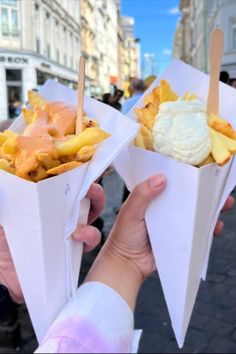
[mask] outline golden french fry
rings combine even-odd
[[[91,160],[94,155],[96,151],[96,145],[92,145],[88,146],[85,146],[79,150],[79,151],[76,155],[76,161],[84,163],[90,160]]]
[[[202,163],[198,165],[198,167],[202,167],[212,163],[215,163],[215,161],[212,156],[211,153]]]
[[[70,137],[67,139],[62,141],[58,141],[56,144],[57,151],[60,156],[67,156],[75,154],[83,147],[85,146],[98,144],[106,139],[110,137],[110,134],[98,128],[88,128],[78,135]]]
[[[152,103],[149,103],[148,105],[141,109],[138,108],[134,109],[136,114],[137,114],[138,120],[141,123],[150,129],[152,129],[155,122],[155,119],[159,109],[159,105],[157,103],[155,107]]]
[[[141,125],[141,129],[140,131],[142,135],[143,141],[144,144],[146,149],[152,151],[153,151],[153,140],[152,131],[148,128],[142,124]]]
[[[135,139],[135,146],[141,148],[145,149],[145,145],[143,139],[143,137],[140,130],[136,138]]]
[[[10,138],[14,138],[18,135],[12,131],[8,130],[6,130],[2,133],[0,133],[0,147]]]
[[[212,143],[212,148],[211,153],[216,163],[221,166],[225,165],[230,159],[231,157],[231,155],[224,143],[218,135],[216,131],[210,128],[210,132]]]
[[[18,135],[14,132],[10,130],[5,130],[2,134],[4,135],[8,138],[12,138],[17,136]]]
[[[4,133],[0,133],[0,146],[2,146],[8,139],[8,138]]]
[[[34,119],[34,112],[26,108],[23,108],[22,111],[23,116],[26,123],[28,125],[32,123]]]
[[[231,154],[236,154],[236,140],[230,138],[225,135],[221,134],[223,133],[217,132],[216,133],[221,140],[229,151],[230,151]]]
[[[60,160],[61,164],[64,164],[69,162],[76,161],[76,154],[72,154],[74,155],[62,156],[61,155]]]
[[[166,80],[162,80],[160,84],[159,96],[160,98],[160,103],[172,101],[176,101],[178,98],[178,97],[172,90],[170,85]]]
[[[12,167],[11,166],[10,162],[5,159],[0,159],[0,169],[1,169],[12,174],[16,173],[15,172],[15,169]]]
[[[48,177],[48,176],[47,172],[45,168],[41,166],[39,166],[35,171],[31,171],[29,174],[30,181],[31,180],[35,182],[38,182]]]
[[[47,174],[50,175],[58,175],[69,171],[83,164],[80,162],[75,161],[71,161],[71,162],[66,163],[53,168],[47,171]]]
[[[198,100],[198,97],[194,94],[190,92],[189,92],[185,93],[185,95],[183,96],[183,100],[189,101],[193,101]]]
[[[224,135],[228,136],[228,137],[236,140],[236,132],[232,126],[229,122],[213,114],[211,114],[208,119],[208,123],[210,127],[223,134]]]
[[[49,154],[40,152],[37,152],[36,154],[38,159],[42,164],[45,168],[47,170],[49,170],[60,165],[60,161],[54,158]]]
[[[154,89],[151,93],[144,97],[144,105],[146,106],[150,103],[154,105],[159,105],[160,100],[159,93],[160,88],[158,87]]]
[[[16,152],[17,140],[17,136],[16,136],[8,138],[3,144],[2,147],[3,152],[6,154],[14,155]]]
[[[41,96],[38,92],[32,91],[28,91],[28,99],[30,104],[34,110],[37,108],[43,107],[46,103],[47,105],[47,100]]]

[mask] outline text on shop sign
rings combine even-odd
[[[23,64],[27,64],[29,63],[29,59],[25,58],[13,57],[8,57],[0,56],[0,63],[8,63]]]

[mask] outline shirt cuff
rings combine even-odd
[[[45,339],[37,352],[73,352],[82,352],[84,351],[94,353],[131,353],[132,341],[134,333],[134,318],[133,313],[128,305],[121,296],[112,289],[104,284],[95,282],[91,282],[83,285],[78,289],[75,298],[71,299],[69,303],[64,308],[54,323]]]

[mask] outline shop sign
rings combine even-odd
[[[4,63],[19,64],[29,64],[29,60],[28,58],[20,57],[16,57],[4,56],[0,56],[0,63]]]

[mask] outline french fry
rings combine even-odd
[[[0,133],[0,146],[2,146],[8,139],[8,138],[4,133]]]
[[[215,130],[210,128],[210,132],[212,143],[212,148],[211,153],[214,159],[218,165],[222,166],[224,165],[230,160],[231,156],[230,152],[229,151]]]
[[[155,122],[155,119],[159,109],[159,105],[154,106],[153,103],[149,103],[148,105],[141,109],[137,108],[135,110],[136,113],[139,121],[141,123],[150,129],[152,129]]]
[[[17,140],[17,136],[13,136],[15,137],[8,138],[2,146],[2,149],[5,154],[15,155],[16,153]]]
[[[37,108],[43,107],[46,103],[47,105],[47,100],[43,98],[40,94],[34,91],[29,91],[28,94],[28,98],[29,102],[33,109],[34,111]]]
[[[1,169],[12,174],[16,173],[15,172],[15,169],[12,167],[11,166],[10,162],[5,159],[0,159],[0,169]]]
[[[152,131],[148,128],[142,124],[141,125],[141,129],[140,131],[142,135],[143,141],[144,144],[146,149],[152,151],[153,151],[153,140]]]
[[[34,119],[34,112],[26,108],[23,108],[22,111],[23,116],[26,123],[28,125],[32,123]]]
[[[45,168],[41,166],[39,166],[35,171],[31,171],[29,174],[29,178],[34,182],[38,182],[48,177],[48,176],[47,172]]]
[[[228,137],[236,140],[236,132],[232,126],[229,122],[213,114],[211,114],[208,119],[208,122],[209,126],[219,132]]]
[[[0,147],[3,146],[3,145],[7,140],[11,138],[15,138],[17,135],[17,134],[9,130],[6,130],[2,133],[0,133]]]
[[[76,161],[84,163],[90,160],[91,160],[94,155],[96,151],[96,145],[92,145],[88,146],[85,146],[79,150],[79,151],[76,155]]]
[[[232,154],[236,154],[236,140],[230,138],[225,135],[224,135],[221,133],[217,132],[217,134],[226,147],[230,152]]]
[[[156,88],[149,94],[144,98],[144,105],[146,106],[150,103],[154,105],[159,105],[160,100],[159,93],[159,87]]]
[[[215,163],[215,161],[212,156],[211,153],[202,163],[198,165],[198,167],[202,167],[212,163]]]
[[[98,122],[86,116],[86,112],[83,112],[83,130],[81,134],[76,136],[72,135],[75,131],[76,108],[63,102],[49,102],[36,92],[28,91],[28,99],[32,109],[23,108],[22,111],[27,126],[22,135],[18,135],[11,131],[7,130],[0,134],[0,169],[3,169],[17,176],[30,181],[37,182],[49,177],[52,175],[57,175],[71,170],[90,160],[95,154],[97,145],[111,135],[100,129]]]
[[[49,170],[60,165],[61,164],[60,161],[54,158],[49,154],[47,153],[37,152],[36,154],[39,161],[42,163],[43,167],[45,167],[46,170]]]
[[[145,149],[145,145],[143,139],[143,137],[140,130],[136,138],[135,139],[135,146],[141,148]]]
[[[2,134],[4,135],[8,138],[12,138],[17,136],[18,135],[14,132],[10,130],[5,130]]]
[[[184,100],[189,101],[193,101],[198,100],[198,97],[194,94],[190,92],[187,92],[183,97]]]
[[[74,155],[62,156],[61,155],[60,160],[61,164],[64,164],[69,162],[76,161],[76,154],[72,154]]]
[[[75,161],[71,161],[71,162],[66,163],[53,168],[47,171],[47,174],[50,175],[58,175],[69,171],[83,164],[80,162]]]
[[[59,156],[67,156],[75,154],[83,147],[85,146],[98,144],[103,141],[110,137],[110,134],[98,128],[89,128],[85,130],[84,130],[81,134],[67,138],[68,139],[61,141],[56,142],[56,146]]]
[[[172,91],[171,87],[167,81],[166,80],[162,80],[160,84],[159,96],[160,98],[160,103],[172,101],[176,101],[178,98],[178,96]]]

